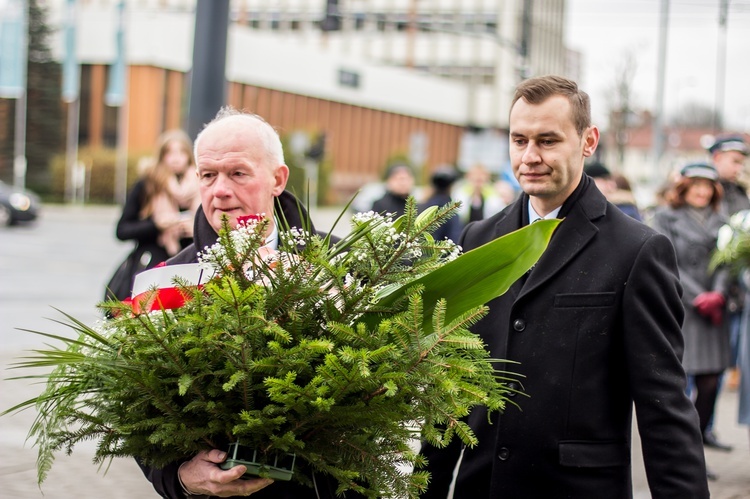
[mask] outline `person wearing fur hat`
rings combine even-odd
[[[460,177],[456,169],[449,165],[440,165],[432,173],[430,177],[430,181],[432,192],[430,196],[418,206],[420,212],[430,207],[435,206],[440,207],[452,202],[451,189],[454,184]],[[459,239],[462,229],[462,225],[458,216],[454,215],[432,233],[432,236],[437,240],[450,239],[455,242]]]

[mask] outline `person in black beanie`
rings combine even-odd
[[[430,197],[418,206],[420,212],[432,206],[436,206],[441,207],[452,202],[451,189],[455,182],[460,176],[453,166],[441,165],[434,170],[431,175],[430,181],[433,191]],[[457,213],[432,233],[432,236],[437,240],[449,239],[455,242],[459,239],[462,227],[460,220]]]
[[[617,181],[608,168],[600,162],[594,162],[584,166],[584,172],[594,180],[599,189],[605,196],[607,200],[629,216],[641,222],[642,219],[633,194],[629,189],[622,189],[618,186]],[[628,181],[621,177],[626,183]]]
[[[389,213],[393,213],[397,217],[403,215],[405,211],[407,197],[411,194],[414,187],[415,179],[413,171],[408,165],[401,163],[396,163],[388,168],[385,175],[386,189],[386,193],[379,199],[374,202],[372,206],[372,211],[382,214]]]

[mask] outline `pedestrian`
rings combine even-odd
[[[135,240],[135,247],[122,264],[108,286],[106,297],[122,300],[130,296],[134,276],[140,271],[151,268],[164,261],[192,242],[192,219],[200,203],[197,177],[192,149],[192,142],[186,133],[180,130],[171,130],[162,134],[157,141],[155,158],[143,158],[139,165],[139,178],[129,191],[119,220],[116,227],[116,237],[123,241]]]
[[[739,371],[738,394],[739,403],[738,410],[738,423],[749,427],[749,437],[750,435],[750,307],[744,307],[742,325],[739,340],[737,366]],[[747,293],[750,293],[750,268],[743,273],[744,285]],[[746,215],[750,218],[750,212]],[[746,293],[745,298],[749,299]]]
[[[723,271],[713,272],[709,271],[709,264],[716,247],[719,230],[726,222],[719,209],[723,192],[718,180],[718,172],[708,163],[691,163],[681,169],[681,178],[667,195],[668,208],[657,213],[652,222],[652,226],[671,240],[675,248],[683,293],[682,300],[686,311],[682,329],[685,342],[683,367],[691,379],[694,390],[694,404],[699,415],[700,427],[704,439],[712,417],[719,390],[719,382],[724,371],[730,364],[730,346],[725,311],[729,281],[728,274]],[[709,472],[710,479],[716,477]]]
[[[750,426],[750,307],[744,307],[741,322],[738,341],[737,361],[736,365],[738,376],[737,390],[738,394],[738,424]],[[750,224],[750,210],[744,210],[739,212],[732,217],[731,224],[738,233],[734,233],[731,237],[746,237],[747,233],[740,235],[739,231],[746,232]],[[745,303],[749,303],[750,297],[750,267],[746,261],[744,267],[740,273],[744,295]]]
[[[217,242],[222,220],[226,216],[231,227],[237,227],[237,217],[262,214],[274,214],[269,220],[266,249],[273,251],[279,247],[279,232],[291,228],[308,231],[309,217],[296,198],[285,190],[290,169],[285,165],[281,141],[275,130],[259,116],[240,112],[232,108],[223,108],[217,115],[199,134],[194,143],[200,189],[201,207],[196,213],[194,223],[195,242],[167,261],[167,265],[194,263],[198,261],[198,251]],[[226,452],[215,448],[180,462],[171,463],[161,469],[140,465],[146,477],[161,496],[170,499],[181,499],[190,495],[202,495],[228,497],[253,495],[258,498],[291,499],[303,499],[334,498],[335,485],[324,476],[308,476],[315,489],[293,482],[275,482],[261,478],[241,479],[246,467],[239,465],[223,471],[218,465],[226,459]],[[356,497],[350,493],[341,497]],[[285,220],[285,225],[279,224],[278,220]]]
[[[405,212],[407,199],[412,193],[415,183],[415,177],[411,167],[403,163],[395,163],[387,168],[385,175],[386,192],[383,196],[375,201],[372,206],[372,211],[382,214],[391,213],[396,217],[403,215]]]
[[[459,210],[459,216],[463,226],[470,222],[485,219],[497,213],[506,206],[499,192],[493,184],[491,174],[484,165],[478,163],[469,168],[465,175],[464,181],[455,187],[454,198],[462,204]]]
[[[719,135],[708,149],[711,156],[712,164],[716,168],[724,194],[720,207],[721,212],[726,219],[739,212],[750,209],[750,200],[747,193],[747,188],[742,179],[745,163],[750,150],[743,136],[737,134]],[[737,387],[739,372],[737,368],[741,325],[745,296],[738,279],[732,279],[729,284],[726,300],[727,321],[731,347],[730,368],[727,373],[729,387]],[[730,445],[719,440],[713,427],[715,416],[712,410],[712,416],[704,434],[704,445],[719,450],[730,451],[734,448]],[[724,377],[721,378],[719,388],[719,392],[724,384]]]
[[[430,181],[432,189],[431,195],[417,207],[421,211],[433,206],[441,207],[452,202],[451,193],[451,188],[459,176],[455,168],[449,165],[440,165],[432,173],[430,177]],[[455,242],[459,239],[462,227],[457,214],[455,214],[431,234],[437,240],[449,239]]]
[[[708,149],[712,159],[712,163],[719,175],[719,181],[724,192],[724,196],[720,208],[724,216],[728,217],[740,211],[750,209],[750,201],[748,197],[747,188],[741,179],[747,157],[750,153],[750,149],[745,141],[744,137],[740,135],[723,135],[718,137]]]
[[[639,221],[642,220],[635,198],[630,188],[630,184],[624,176],[619,174],[614,176],[604,164],[598,161],[585,165],[584,172],[593,179],[597,187],[607,199],[610,202],[626,214]]]
[[[425,498],[471,498],[630,498],[632,494],[631,467],[631,428],[634,404],[652,498],[705,498],[709,496],[697,414],[685,391],[685,375],[681,365],[682,348],[680,287],[674,251],[667,238],[610,206],[589,177],[583,174],[584,160],[594,154],[601,134],[591,123],[589,98],[574,82],[556,75],[525,79],[517,88],[510,108],[509,129],[511,166],[524,194],[494,217],[466,226],[459,243],[467,251],[543,218],[563,219],[544,254],[530,272],[501,297],[489,303],[489,313],[473,328],[484,340],[491,358],[500,359],[498,369],[520,373],[524,385],[512,383],[508,387],[522,392],[502,414],[488,418],[485,410],[473,410],[467,421],[480,442],[472,449],[454,442],[445,449],[423,446],[432,478]]]

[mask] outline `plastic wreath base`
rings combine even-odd
[[[258,462],[258,451],[242,445],[238,442],[234,442],[229,445],[228,456],[225,462],[221,463],[221,468],[226,470],[238,465],[242,465],[246,466],[247,470],[243,476],[247,478],[261,476],[268,477],[276,480],[287,481],[291,480],[293,474],[296,456],[292,453],[278,454],[274,457],[263,462]]]

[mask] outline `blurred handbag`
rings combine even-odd
[[[107,284],[105,290],[104,301],[116,300],[121,301],[131,296],[132,287],[135,275],[145,269],[151,261],[151,252],[144,252],[139,256],[138,246],[136,247],[117,268]]]

